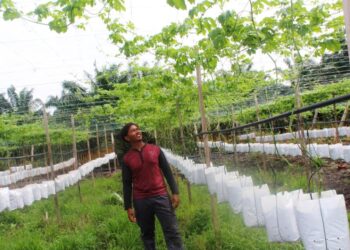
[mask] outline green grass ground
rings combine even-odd
[[[81,182],[81,188],[83,196],[83,203],[80,203],[76,185],[59,194],[59,201],[62,219],[61,223],[57,223],[55,214],[53,198],[36,202],[31,206],[21,210],[0,213],[0,250],[20,250],[53,249],[58,250],[99,249],[143,249],[139,234],[138,226],[129,222],[122,206],[115,197],[114,192],[121,194],[121,177],[119,173],[109,178],[97,178],[95,187],[90,179]],[[189,205],[185,182],[180,181],[181,205],[176,211],[185,245],[187,250],[217,249],[303,249],[300,244],[290,244],[268,243],[265,228],[250,228],[244,227],[242,216],[233,214],[227,203],[217,205],[219,217],[220,233],[215,237],[211,224],[210,201],[210,196],[205,186],[192,186],[193,203]],[[157,243],[158,249],[166,249],[160,227],[157,224]],[[44,215],[48,213],[48,218]]]

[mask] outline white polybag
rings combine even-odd
[[[10,206],[10,199],[9,188],[5,187],[6,188],[0,188],[0,212],[4,211],[4,210],[9,208]]]
[[[265,225],[268,235],[269,241],[274,242],[293,242],[299,240],[300,236],[297,226],[294,210],[293,196],[287,192],[284,193],[278,193],[276,197],[276,195],[265,196],[261,198],[262,208],[264,216],[265,221]]]
[[[350,249],[350,243],[349,228],[344,197],[342,194],[328,198],[323,198],[315,200],[306,200],[299,202],[296,208],[296,215],[298,227],[302,240],[306,250],[311,250],[342,249],[346,250]]]

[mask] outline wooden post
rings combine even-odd
[[[115,133],[111,132],[111,136],[112,148],[113,150],[111,151],[115,152],[115,145],[114,134]],[[117,168],[117,154],[114,158],[113,162],[114,164],[114,172],[116,172]]]
[[[307,156],[306,143],[305,141],[304,130],[303,118],[301,114],[297,114],[298,122],[298,127],[299,141],[301,148],[302,154],[305,158]],[[296,102],[296,109],[300,109],[301,107],[301,98],[300,91],[299,80],[296,84],[295,94]]]
[[[231,134],[233,137],[233,148],[234,160],[236,167],[238,167],[238,163],[237,146],[237,141],[236,130],[234,130]],[[236,123],[234,117],[234,110],[232,105],[232,128],[235,128],[236,127]]]
[[[348,50],[349,59],[350,61],[350,0],[343,0],[343,9],[345,21],[346,33],[346,38]]]
[[[98,124],[96,124],[96,138],[98,153],[98,157],[101,157],[100,146],[99,137],[99,133]]]
[[[71,115],[72,134],[73,146],[73,156],[75,160],[74,161],[74,169],[77,170],[78,168],[78,158],[76,142],[75,127],[74,115]],[[77,184],[78,190],[80,201],[81,203],[82,201],[82,197],[80,185],[80,181],[78,181]]]
[[[254,93],[255,106],[256,110],[256,117],[257,121],[260,121],[260,113],[258,99],[256,93]],[[262,135],[261,126],[261,124],[258,125],[260,136]]]
[[[194,132],[196,135],[196,142],[199,144],[201,142],[198,135],[198,129],[196,123],[192,124],[194,125]],[[203,160],[203,156],[202,152],[201,147],[197,146],[199,154],[201,160]]]
[[[33,169],[34,167],[34,151],[35,153],[34,149],[35,149],[34,145],[31,145],[31,164]],[[32,173],[30,177],[30,182],[33,183],[33,178]]]
[[[45,167],[49,165],[48,161],[47,157],[48,159],[48,155],[44,146],[44,163]],[[50,179],[49,174],[49,172],[45,173],[47,174],[47,179]]]
[[[260,112],[258,99],[256,93],[254,93],[255,106],[256,110],[256,115],[257,121],[260,121]],[[262,158],[262,162],[263,168],[266,172],[267,169],[266,164],[266,158],[264,155]],[[263,134],[261,124],[258,125],[260,139],[261,138],[263,137]],[[260,167],[259,168],[260,170]]]
[[[59,146],[60,152],[60,161],[63,162],[64,160],[62,148],[62,146],[61,141]],[[66,168],[63,168],[63,172],[66,173],[68,172]]]
[[[205,114],[205,110],[202,92],[202,87],[201,70],[199,65],[197,65],[196,68],[196,73],[198,88],[199,102],[199,106],[201,115],[202,131],[204,133],[203,136],[204,149],[205,157],[205,162],[208,168],[210,165],[210,151],[208,143],[208,134],[206,134],[207,132],[207,120]]]
[[[312,124],[311,128],[314,129],[316,126],[317,121],[318,117],[318,109],[315,109],[315,112],[313,117]]]
[[[172,130],[173,129],[169,128],[169,134],[168,134],[170,145],[171,150],[174,152],[175,148],[175,145],[173,141]]]
[[[50,164],[51,170],[51,180],[53,180],[54,182],[55,176],[52,154],[51,143],[49,132],[48,121],[48,119],[46,111],[44,104],[43,106],[44,126],[46,135],[46,139],[48,150],[48,156]],[[55,192],[54,199],[56,215],[58,223],[62,222],[61,221],[61,218],[58,200],[58,195],[56,191]],[[46,159],[46,156],[45,157]]]
[[[337,116],[336,107],[336,103],[334,103],[333,106],[334,121],[335,131],[335,143],[339,143],[340,142],[339,133],[338,127]],[[333,96],[334,98],[334,95]]]
[[[106,154],[107,154],[109,153],[108,148],[108,144],[107,133],[105,125],[104,128],[104,132],[105,142],[105,146]],[[108,167],[110,175],[112,173],[111,169],[111,165],[109,160],[108,163]]]
[[[178,116],[179,125],[180,131],[180,137],[182,145],[182,154],[184,155],[186,151],[186,147],[184,139],[183,127],[182,120],[182,116],[180,110],[179,100],[177,97],[176,102],[176,108]]]
[[[344,124],[346,120],[349,113],[349,106],[350,102],[347,102],[347,104],[345,106],[343,114],[341,120],[339,124],[339,128],[340,127],[344,126]]]
[[[87,141],[88,153],[88,158],[90,162],[92,160],[91,153],[90,142],[88,137]],[[93,179],[93,184],[95,187],[95,180],[94,171],[95,170],[91,171],[92,181]]]
[[[155,128],[154,133],[155,142],[158,146],[157,130]]]
[[[190,181],[186,179],[187,189],[189,202],[191,205],[192,201],[191,186],[191,185]]]
[[[196,76],[198,88],[199,104],[200,111],[201,115],[202,128],[203,136],[204,148],[205,158],[205,162],[207,167],[210,167],[210,151],[208,143],[208,134],[206,134],[207,130],[207,124],[204,105],[202,87],[201,70],[199,65],[196,65]],[[211,203],[212,219],[214,231],[217,236],[218,236],[219,230],[218,218],[217,214],[216,201],[216,197],[215,195],[211,195]]]

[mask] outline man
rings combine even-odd
[[[131,148],[123,157],[122,168],[124,203],[130,221],[138,224],[141,230],[141,235],[145,249],[150,250],[155,249],[155,217],[157,217],[162,227],[168,249],[174,250],[183,249],[181,237],[179,233],[175,214],[173,209],[179,206],[179,201],[178,189],[170,168],[164,154],[158,146],[145,143],[142,138],[142,133],[138,125],[134,123],[128,123],[122,129],[120,133],[122,139],[130,144]],[[164,176],[167,181],[171,189],[172,195],[170,200],[164,179]],[[131,195],[133,198],[133,205],[134,209],[132,208]]]

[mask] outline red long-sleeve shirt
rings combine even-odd
[[[178,189],[169,165],[162,151],[158,146],[150,144],[145,144],[145,146],[139,151],[135,149],[130,149],[123,157],[122,171],[123,181],[124,203],[125,209],[131,208],[131,192],[134,199],[139,199],[152,197],[167,194],[166,183],[165,185],[164,177],[165,177],[173,194],[178,194]]]

